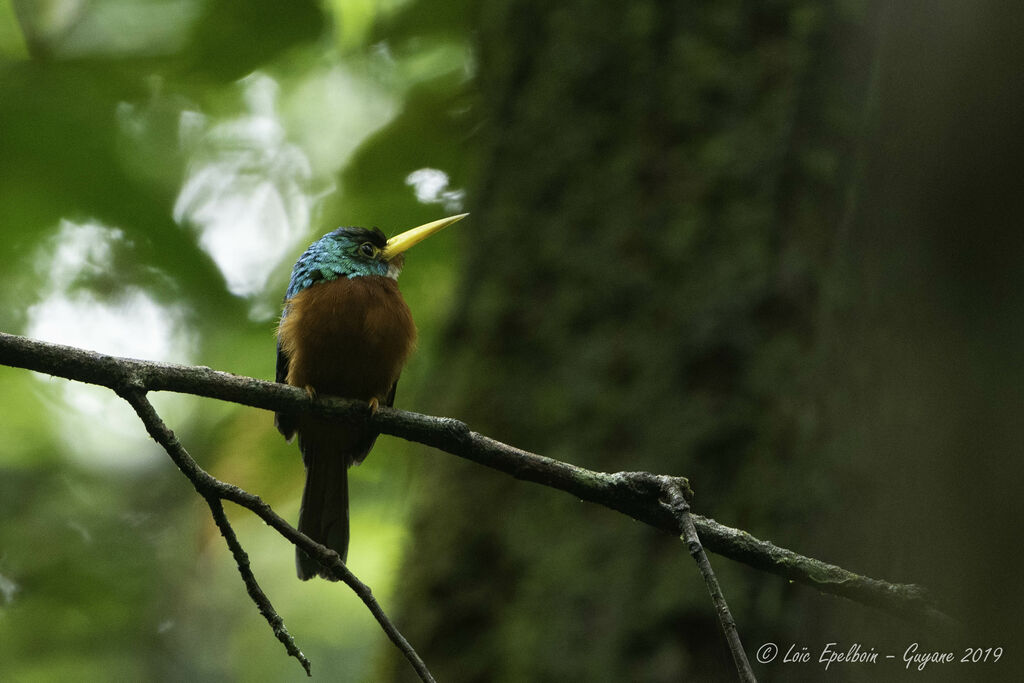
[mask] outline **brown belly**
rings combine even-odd
[[[281,346],[289,361],[288,384],[315,389],[316,393],[365,400],[373,398],[384,400],[397,379],[405,362],[415,345],[416,331],[411,315],[393,279],[375,275],[317,283],[288,300],[288,312],[278,329]]]

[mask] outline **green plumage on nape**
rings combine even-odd
[[[312,244],[300,257],[294,265],[285,298],[289,299],[320,280],[330,281],[340,277],[355,277],[373,275],[397,277],[402,264],[394,264],[381,258],[388,241],[378,228],[342,227],[328,233]]]

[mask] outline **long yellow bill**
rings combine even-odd
[[[464,213],[431,222],[406,231],[389,239],[382,253],[383,259],[388,260],[403,252],[446,227],[466,217],[469,213]]]

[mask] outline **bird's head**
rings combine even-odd
[[[320,280],[333,280],[339,277],[384,276],[397,279],[404,263],[404,251],[469,214],[461,214],[431,222],[407,231],[389,239],[377,228],[343,227],[326,234],[307,249],[294,266],[286,297],[290,298]]]

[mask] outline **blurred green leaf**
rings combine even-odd
[[[54,0],[0,4],[0,257],[6,264],[0,296],[0,329],[17,333],[38,329],[73,344],[135,348],[156,337],[172,359],[272,379],[275,321],[292,261],[312,239],[340,224],[378,224],[392,232],[440,214],[442,206],[420,206],[406,176],[419,167],[444,168],[455,188],[464,182],[463,148],[450,149],[459,124],[449,112],[466,80],[467,49],[454,37],[405,45],[396,56],[379,44],[378,28],[400,12],[407,2],[231,2],[224,0],[155,0],[151,2]],[[98,390],[0,367],[0,519],[0,680],[159,680],[288,679],[299,674],[243,591],[234,563],[199,499],[133,418],[121,423],[122,404]],[[366,679],[386,639],[354,595],[328,582],[300,583],[294,576],[293,548],[248,514],[228,509],[261,581],[317,671]],[[187,448],[212,473],[261,495],[292,520],[297,514],[303,471],[297,448],[279,437],[269,413],[198,398],[156,395],[155,403]],[[388,604],[403,547],[413,447],[382,437],[369,461],[353,473],[353,568]],[[454,279],[454,243],[442,241],[417,254],[402,283],[422,330],[435,331],[449,308]],[[427,340],[403,381],[399,403],[409,406],[429,361]],[[390,170],[364,183],[352,181],[349,167]],[[391,166],[377,158],[414,146],[418,151]],[[131,301],[144,301],[156,316],[146,321]]]

